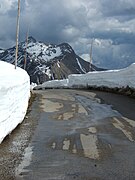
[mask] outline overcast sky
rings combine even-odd
[[[20,41],[24,41],[28,27],[29,26],[30,35],[36,38],[35,39],[43,41],[49,43],[56,43],[67,42],[75,49],[76,53],[84,58],[89,59],[89,51],[90,47],[91,39],[94,39],[93,48],[93,62],[100,66],[117,68],[126,66],[132,62],[135,62],[135,0],[21,0],[20,32]],[[0,48],[8,48],[15,45],[16,22],[17,6],[17,0],[0,0]]]

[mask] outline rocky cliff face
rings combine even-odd
[[[19,44],[18,57],[18,61],[17,63],[19,67],[23,68],[24,66],[25,54],[27,58],[26,69],[26,70],[30,76],[31,82],[33,82],[39,84],[52,79],[65,79],[70,74],[80,74],[85,73],[89,71],[89,63],[85,61],[77,55],[76,55],[74,51],[70,45],[66,43],[58,44],[60,45],[48,44],[44,44],[46,43],[36,41],[33,37],[29,37],[28,40],[27,50],[26,47],[26,42],[22,42]],[[6,61],[13,64],[15,60],[15,47],[13,47],[6,50],[0,50],[0,60]],[[96,67],[93,64],[91,70],[103,70],[101,69]]]

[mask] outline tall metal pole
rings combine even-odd
[[[26,69],[27,59],[27,53],[28,41],[29,29],[30,28],[28,28],[26,36],[26,45],[25,52],[24,65],[24,71]]]
[[[93,46],[93,41],[95,40],[92,39],[90,51],[90,58],[89,71],[92,71],[92,52],[93,48],[92,50]]]
[[[17,66],[18,50],[18,44],[19,30],[19,25],[20,11],[20,0],[18,0],[18,11],[17,20],[16,33],[16,46],[15,59],[15,70]]]

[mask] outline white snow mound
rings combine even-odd
[[[0,143],[2,142],[4,138],[14,130],[18,124],[22,122],[26,113],[28,105],[28,101],[30,96],[30,80],[28,75],[27,72],[20,68],[18,66],[16,70],[15,70],[13,65],[10,64],[2,61],[0,61]]]

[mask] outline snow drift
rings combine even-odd
[[[15,129],[18,124],[22,122],[26,113],[28,105],[28,101],[30,96],[30,80],[28,75],[27,72],[22,69],[17,67],[17,69],[15,70],[13,65],[10,64],[2,61],[0,61],[0,144],[6,136],[14,129]]]

